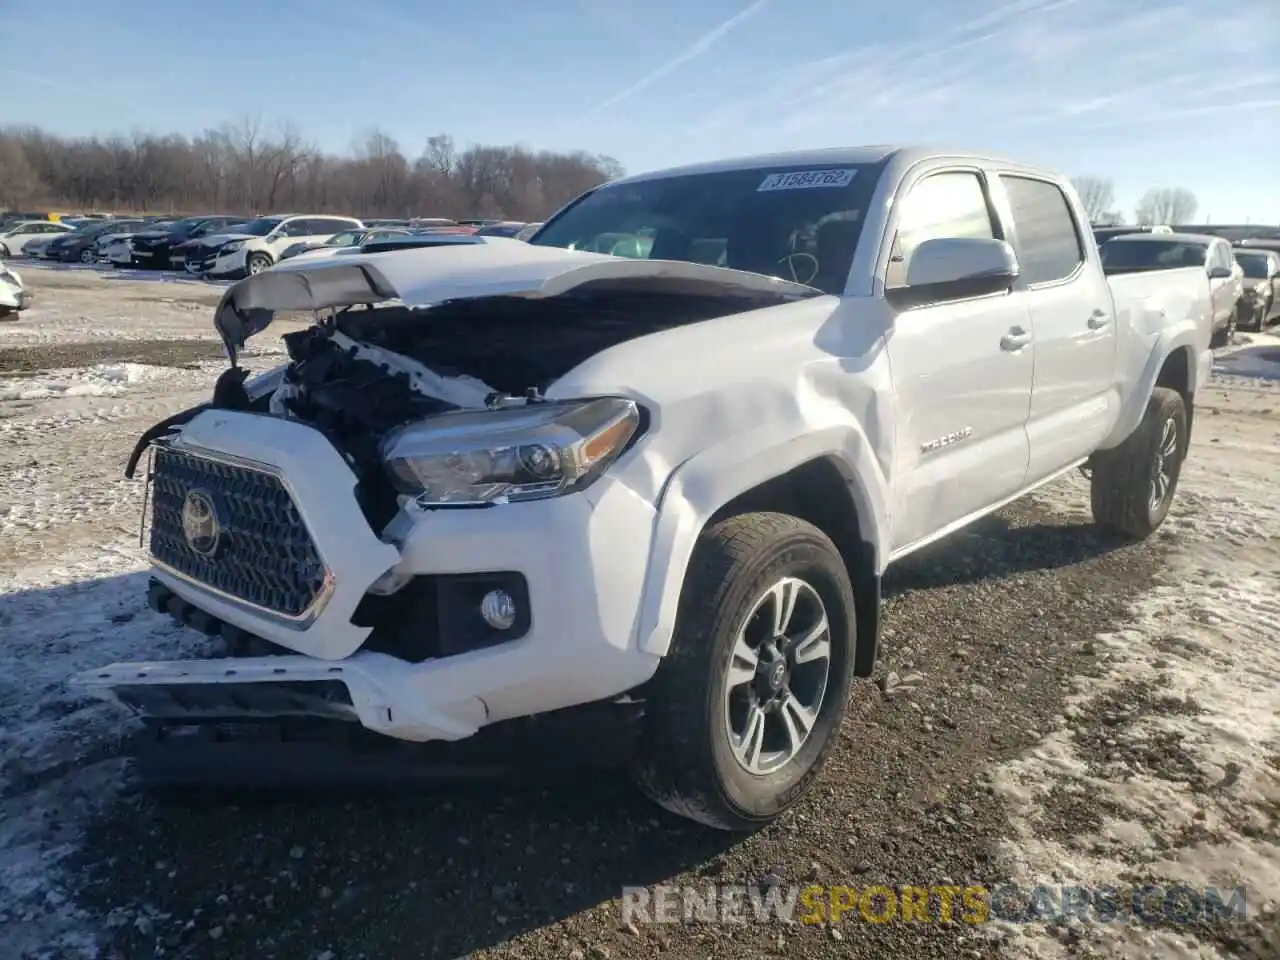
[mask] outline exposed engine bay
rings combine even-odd
[[[309,328],[283,336],[291,362],[268,407],[272,413],[303,420],[325,431],[358,460],[369,455],[381,436],[400,424],[450,410],[535,402],[552,382],[595,354],[618,344],[669,328],[766,305],[775,300],[743,302],[743,298],[642,294],[576,294],[540,300],[502,297],[457,301],[426,310],[395,307],[345,310]]]
[[[234,365],[219,379],[211,402],[158,423],[141,438],[125,473],[129,477],[147,446],[204,409],[217,408],[257,412],[301,421],[324,433],[360,478],[358,494],[368,519],[377,529],[396,512],[395,497],[382,474],[380,448],[383,437],[396,427],[445,412],[537,403],[550,384],[589,358],[615,345],[674,327],[778,304],[787,298],[769,294],[710,295],[641,291],[593,290],[586,285],[564,295],[549,298],[489,297],[450,301],[427,309],[398,306],[350,307],[320,318],[311,327],[283,335],[289,362],[277,387],[251,397],[244,387],[248,371]]]

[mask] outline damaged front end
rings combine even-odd
[[[673,327],[816,295],[809,287],[702,265],[630,261],[510,243],[514,247],[416,250],[279,266],[229,288],[215,319],[231,360],[208,402],[160,422],[140,438],[126,469],[131,476],[145,455],[150,495],[144,532],[153,567],[150,605],[209,638],[209,655],[200,660],[115,664],[74,677],[75,686],[120,703],[159,727],[262,721],[334,723],[405,741],[460,741],[499,721],[616,699],[651,677],[657,661],[628,642],[635,608],[598,595],[643,580],[646,551],[610,560],[598,586],[599,550],[623,531],[649,536],[654,506],[625,491],[614,492],[604,512],[579,493],[645,438],[649,415],[631,396],[548,397],[558,380],[602,351]],[[253,378],[239,364],[239,351],[282,311],[312,313],[314,324],[283,335],[289,362]],[[568,583],[548,560],[554,556],[576,574]]]

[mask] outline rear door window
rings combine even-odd
[[[1008,196],[1018,240],[1018,255],[1022,276],[1028,286],[1064,280],[1077,271],[1084,262],[1085,257],[1080,228],[1064,193],[1057,185],[1047,181],[1011,175],[1001,175],[1000,179]]]

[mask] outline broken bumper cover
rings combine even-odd
[[[381,540],[371,531],[354,497],[355,476],[327,440],[307,426],[258,415],[209,409],[187,423],[170,449],[253,462],[283,478],[333,582],[313,616],[289,620],[252,607],[158,566],[152,575],[168,596],[157,604],[189,627],[224,639],[238,630],[278,650],[270,655],[187,661],[113,664],[72,677],[72,684],[87,693],[120,703],[145,717],[179,722],[296,715],[348,719],[374,732],[409,741],[460,740],[493,723],[616,698],[651,679],[660,658],[638,650],[635,633],[654,520],[653,507],[624,485],[605,477],[578,495],[481,510],[444,510],[398,515]],[[527,587],[528,629],[516,639],[414,661],[374,650],[370,629],[351,622],[371,586],[390,573],[409,579],[475,574],[497,568],[520,575]],[[230,687],[226,694],[205,687]]]
[[[72,687],[115,702],[151,719],[186,721],[240,720],[303,716],[353,720],[375,732],[414,741],[463,739],[475,733],[486,721],[485,703],[472,696],[441,704],[424,703],[404,681],[403,662],[379,653],[360,653],[338,664],[293,655],[112,665],[72,677]]]

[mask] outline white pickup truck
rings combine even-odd
[[[327,721],[379,741],[479,741],[489,730],[546,718],[627,712],[639,727],[629,761],[642,790],[669,809],[721,829],[751,829],[774,818],[804,795],[836,738],[855,679],[876,665],[881,575],[889,564],[1074,468],[1090,471],[1095,519],[1125,538],[1151,535],[1168,512],[1190,436],[1194,399],[1212,364],[1206,287],[1179,270],[1106,279],[1080,203],[1066,178],[1009,160],[915,149],[864,148],[772,155],[645,174],[601,185],[563,208],[533,238],[285,263],[229,287],[214,317],[232,360],[210,403],[173,416],[139,440],[128,473],[149,449],[151,604],[223,643],[221,657],[115,664],[76,676],[75,685],[131,707],[168,736],[186,723],[227,723],[229,745],[251,721]],[[291,362],[247,380],[237,351],[281,311],[316,311],[314,326],[284,335]],[[645,260],[582,251],[602,235],[622,236]],[[193,778],[198,751],[175,738],[172,752]],[[268,754],[251,743],[234,769]]]

